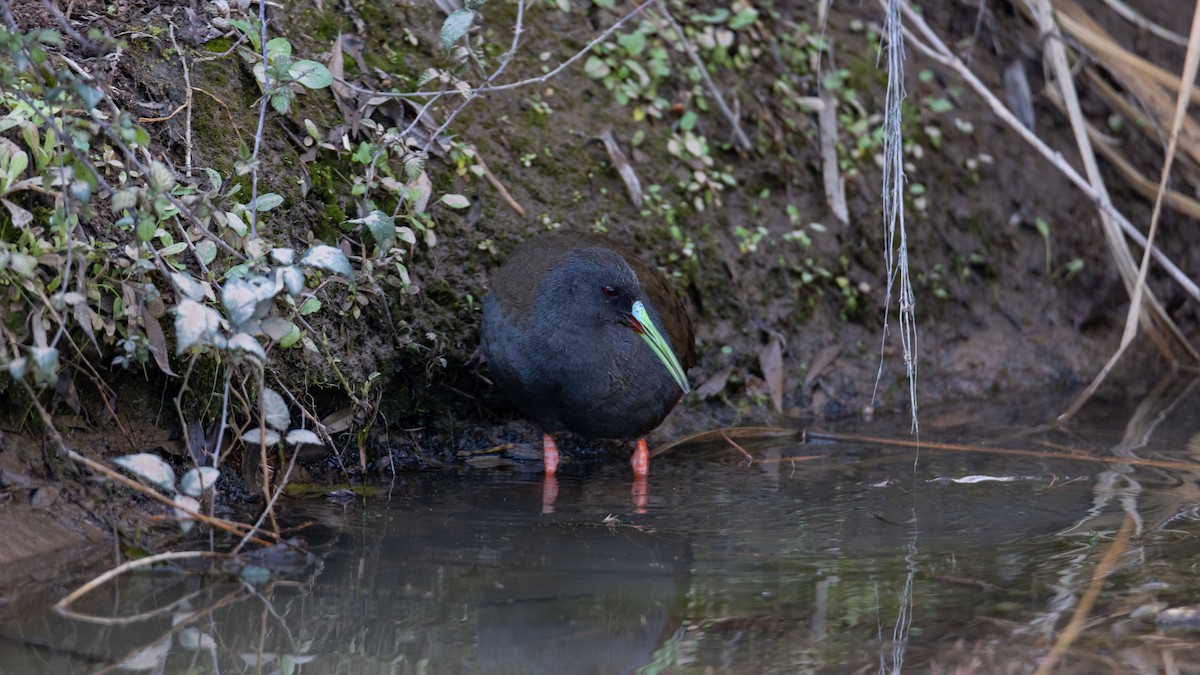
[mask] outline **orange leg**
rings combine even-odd
[[[637,442],[636,447],[631,459],[631,463],[633,471],[635,477],[644,477],[648,476],[649,470],[649,453],[645,438],[639,438]]]
[[[631,501],[634,507],[634,513],[639,514],[645,514],[648,501],[648,479],[644,476],[635,476],[632,481],[631,490]]]
[[[558,486],[556,478],[553,473],[549,473],[544,476],[543,482],[542,499],[542,514],[550,514],[554,513],[554,504],[558,495]]]
[[[543,450],[544,472],[547,475],[552,475],[556,473],[557,468],[559,461],[559,452],[554,438],[548,433],[544,433],[543,444]]]

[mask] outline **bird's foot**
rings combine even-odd
[[[543,450],[544,472],[547,475],[552,475],[556,473],[557,468],[559,461],[559,452],[555,439],[548,433],[544,433],[543,442]]]
[[[631,486],[631,501],[633,505],[635,514],[645,514],[648,501],[648,479],[644,476],[635,476]]]
[[[545,515],[554,513],[554,505],[558,495],[558,486],[556,476],[552,473],[544,475],[542,495],[542,514]]]

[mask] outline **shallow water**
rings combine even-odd
[[[1034,431],[1061,403],[1030,402],[998,412],[977,407],[926,412],[922,451],[862,442],[808,442],[789,437],[741,442],[754,464],[725,441],[679,446],[653,460],[645,509],[638,507],[625,463],[562,467],[552,513],[544,513],[543,478],[528,467],[398,476],[377,494],[345,504],[314,500],[288,502],[282,510],[287,521],[312,523],[302,534],[313,554],[309,564],[248,579],[249,575],[162,571],[129,574],[78,602],[74,610],[109,617],[136,617],[125,625],[106,625],[61,617],[47,608],[78,582],[36,591],[9,608],[0,624],[0,671],[26,673],[136,671],[241,673],[576,672],[849,672],[950,670],[1029,673],[1063,634],[1107,553],[1113,568],[1058,666],[1068,672],[1194,671],[1200,663],[1200,621],[1185,608],[1200,601],[1195,569],[1200,551],[1200,466],[1103,463],[1048,456],[1069,449],[1101,456],[1192,462],[1200,450],[1197,396],[1173,384],[1127,406],[1093,405],[1065,430]],[[854,433],[910,438],[901,420],[855,425]],[[938,442],[1001,446],[1031,454],[935,449]],[[1128,518],[1133,536],[1117,550],[1113,537]]]

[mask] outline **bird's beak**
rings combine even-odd
[[[653,323],[641,300],[633,302],[630,324],[631,329],[638,333],[654,352],[664,365],[685,394],[690,392],[685,372],[666,340]]]

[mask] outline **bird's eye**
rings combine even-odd
[[[617,296],[618,292],[614,286],[610,285],[605,285],[607,286],[602,287],[602,292],[606,298],[613,298]]]

